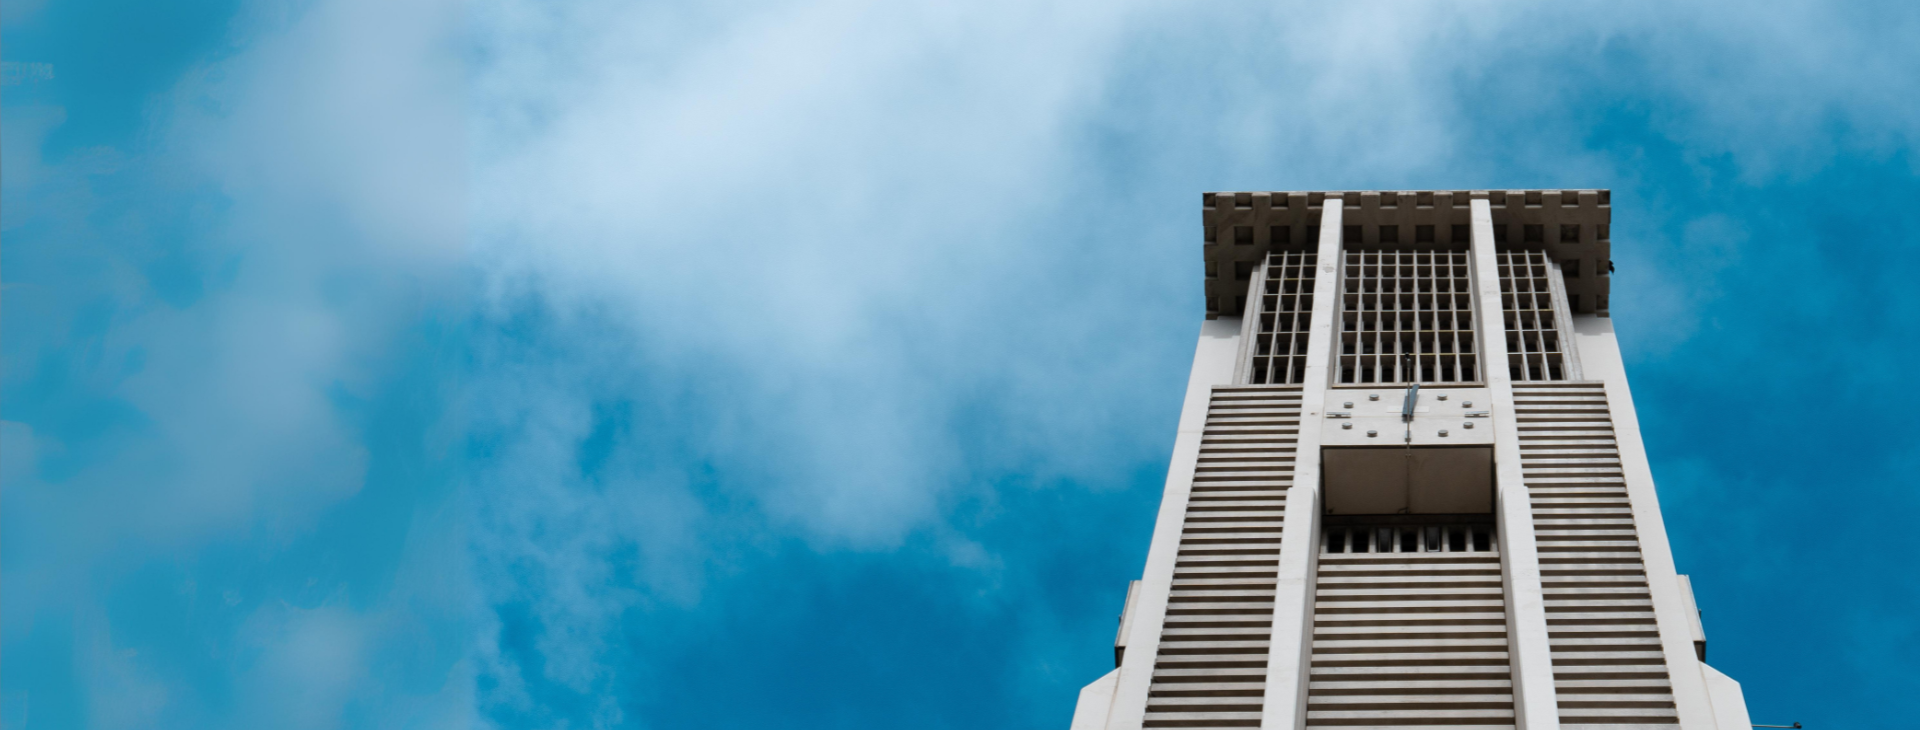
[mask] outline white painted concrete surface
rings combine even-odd
[[[1120,670],[1116,668],[1082,689],[1079,694],[1070,730],[1104,730],[1107,724]]]
[[[1337,388],[1327,392],[1325,413],[1319,422],[1323,446],[1404,446],[1409,429],[1402,416],[1405,387],[1381,386],[1368,388]],[[1469,413],[1487,413],[1491,408],[1492,392],[1485,388],[1422,385],[1411,433],[1414,446],[1446,446],[1491,445],[1494,440],[1491,418],[1469,417]],[[1379,396],[1379,400],[1369,400],[1370,394]]]
[[[1323,416],[1332,363],[1336,282],[1340,256],[1343,207],[1340,200],[1326,200],[1322,212],[1309,339],[1293,480],[1288,492],[1276,586],[1261,728],[1293,730],[1304,725],[1312,628],[1315,567],[1320,514],[1321,451],[1320,430],[1311,426]]]
[[[1495,439],[1496,506],[1499,522],[1499,540],[1505,563],[1503,574],[1508,615],[1509,658],[1512,675],[1516,729],[1521,730],[1559,730],[1558,708],[1530,497],[1524,484],[1512,383],[1508,372],[1500,277],[1498,273],[1491,208],[1483,197],[1471,201],[1471,227],[1474,283],[1477,295],[1476,331],[1480,333],[1483,379],[1493,395],[1492,417]]]
[[[1752,726],[1740,684],[1711,666],[1703,662],[1699,664],[1708,692],[1717,730],[1751,730]]]

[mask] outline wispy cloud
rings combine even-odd
[[[254,6],[231,20],[235,42],[147,96],[135,143],[57,147],[48,142],[91,89],[45,84],[7,97],[4,175],[6,253],[6,575],[4,723],[11,727],[333,727],[379,717],[461,717],[471,703],[471,672],[456,682],[469,642],[469,584],[431,579],[466,572],[456,513],[441,410],[456,388],[434,380],[409,383],[435,355],[420,339],[438,319],[458,322],[465,184],[459,123],[457,60],[445,46],[457,16],[450,7],[325,3],[312,7]],[[38,22],[58,26],[61,18],[9,17],[9,34]]]
[[[10,87],[5,119],[6,408],[5,641],[9,657],[66,658],[72,671],[29,678],[9,661],[1,723],[71,711],[77,725],[247,726],[286,708],[307,725],[673,726],[766,724],[777,708],[827,724],[1062,725],[1074,685],[1095,676],[1112,613],[1143,548],[1200,305],[1196,192],[1228,188],[1615,186],[1616,303],[1652,435],[1688,434],[1726,392],[1789,393],[1824,355],[1742,370],[1780,326],[1867,357],[1840,376],[1845,390],[1893,384],[1915,308],[1885,303],[1861,326],[1816,326],[1901,291],[1898,277],[1848,257],[1911,261],[1886,213],[1906,193],[1919,114],[1910,10],[1782,2],[1725,6],[1358,3],[1261,7],[1017,3],[411,4],[251,4],[217,22],[231,38],[147,100],[138,140],[67,148],[46,141],[73,124],[56,80]],[[1676,499],[1765,529],[1816,459],[1760,475],[1742,464],[1749,441],[1701,434],[1655,444]],[[1875,421],[1880,446],[1850,478],[1895,475],[1902,424]],[[1864,596],[1848,637],[1892,620],[1897,592]],[[57,8],[9,9],[14,31]],[[747,689],[779,700],[761,708],[725,699]],[[1807,282],[1791,301],[1769,294],[1790,277]],[[1738,584],[1803,575],[1781,567]],[[1757,688],[1783,687],[1755,663]]]

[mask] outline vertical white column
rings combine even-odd
[[[1314,291],[1293,478],[1286,501],[1261,728],[1292,730],[1304,725],[1312,630],[1314,572],[1317,555],[1321,473],[1320,435],[1334,339],[1338,332],[1334,317],[1341,250],[1342,200],[1330,196],[1323,203],[1314,282]]]
[[[1239,350],[1241,323],[1227,317],[1203,322],[1184,402],[1166,484],[1138,594],[1135,612],[1106,725],[1111,730],[1134,730],[1142,727],[1151,681],[1168,604],[1173,574],[1213,387],[1230,384]]]
[[[1259,318],[1258,314],[1268,273],[1270,256],[1263,256],[1254,270],[1247,292],[1247,302],[1243,310],[1240,343],[1231,384],[1245,384],[1250,382],[1250,364],[1259,334]]]
[[[1492,422],[1494,430],[1499,539],[1504,561],[1503,581],[1506,600],[1511,671],[1517,730],[1557,730],[1559,726],[1551,653],[1545,616],[1544,596],[1529,496],[1524,484],[1512,383],[1507,367],[1502,296],[1490,203],[1485,197],[1475,197],[1470,204],[1474,285],[1477,293],[1476,329],[1480,334],[1480,360],[1486,383],[1492,393]]]
[[[1552,305],[1555,313],[1555,321],[1564,360],[1564,379],[1574,381],[1584,380],[1572,317],[1573,311],[1566,291],[1563,272],[1558,262],[1548,261]]]
[[[1707,676],[1719,674],[1699,660],[1693,649],[1689,622],[1698,618],[1691,613],[1679,588],[1678,577],[1626,374],[1610,318],[1582,317],[1576,322],[1578,340],[1587,358],[1584,362],[1588,378],[1604,381],[1608,405],[1658,629],[1681,727],[1685,730],[1701,730],[1714,727],[1714,714],[1721,709],[1710,702]]]

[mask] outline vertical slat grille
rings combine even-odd
[[[1551,385],[1514,385],[1524,476],[1532,506],[1542,576],[1560,716],[1563,725],[1676,725],[1678,721],[1603,385],[1598,383],[1566,383]]]
[[[1477,357],[1474,353],[1473,301],[1468,254],[1439,251],[1357,251],[1343,254],[1338,379],[1340,384],[1401,383],[1463,383],[1479,381]],[[1413,356],[1411,370],[1407,364],[1407,355]]]
[[[1276,252],[1268,257],[1251,357],[1252,361],[1248,382],[1255,384],[1296,384],[1303,383],[1313,298],[1316,253]]]
[[[1423,526],[1331,528],[1318,562],[1306,725],[1310,727],[1382,727],[1513,728],[1514,714],[1500,557],[1489,540],[1427,540]],[[1435,536],[1457,531],[1467,536],[1486,527],[1434,527]]]
[[[1510,377],[1515,383],[1564,380],[1568,377],[1563,338],[1558,326],[1550,281],[1554,271],[1544,252],[1497,252],[1502,292],[1502,300]]]
[[[1220,387],[1213,392],[1184,523],[1144,721],[1146,727],[1258,727],[1263,703],[1276,577],[1287,491],[1292,482],[1300,409],[1300,389],[1286,387]]]

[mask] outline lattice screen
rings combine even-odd
[[[1258,320],[1251,355],[1252,360],[1248,382],[1252,384],[1298,384],[1303,381],[1313,300],[1315,253],[1275,252],[1268,256],[1259,304]]]
[[[1433,251],[1351,251],[1343,256],[1338,378],[1340,384],[1477,382],[1480,378],[1474,344],[1473,305],[1468,253]],[[1406,356],[1413,355],[1410,372]]]
[[[1567,379],[1567,359],[1552,294],[1551,265],[1544,252],[1506,252],[1497,254],[1501,281],[1509,372],[1514,382],[1556,381]]]

